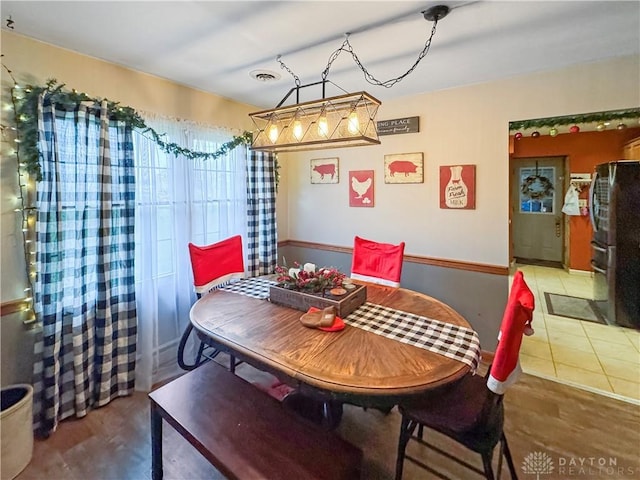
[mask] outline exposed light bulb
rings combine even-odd
[[[273,124],[269,127],[269,131],[268,135],[271,142],[275,144],[278,138],[279,134],[278,128],[277,125]]]
[[[321,136],[328,137],[329,132],[329,128],[328,121],[326,117],[327,116],[321,116],[318,120],[318,134]]]
[[[301,122],[299,120],[295,120],[293,123],[293,135],[298,141],[302,139],[303,135],[303,130]]]
[[[359,119],[357,113],[358,112],[353,111],[355,112],[350,113],[348,119],[348,129],[349,133],[354,135],[358,133],[359,131]]]

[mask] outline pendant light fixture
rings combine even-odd
[[[439,5],[422,12],[425,19],[433,22],[430,35],[423,49],[414,63],[406,72],[398,77],[385,81],[379,81],[367,71],[351,46],[348,35],[340,48],[333,52],[319,82],[301,85],[298,77],[277,57],[280,66],[293,76],[296,86],[290,90],[275,108],[249,114],[255,126],[251,149],[256,150],[274,152],[298,151],[381,144],[377,132],[376,115],[381,102],[365,91],[352,93],[346,92],[342,95],[326,98],[325,94],[327,84],[337,85],[327,79],[332,62],[344,51],[349,53],[370,84],[390,88],[411,73],[428,52],[436,30],[437,22],[448,14],[450,10],[447,6]],[[317,100],[300,103],[300,91],[306,87],[321,86],[323,96]],[[292,105],[284,105],[294,91],[296,103]]]
[[[312,101],[282,107],[283,103],[294,90],[299,99],[299,89],[320,84],[321,82],[324,91],[325,81],[293,88],[275,109],[257,112],[250,114],[256,128],[251,149],[266,151],[279,152],[380,144],[376,128],[376,114],[381,102],[366,92],[347,93],[343,95]]]

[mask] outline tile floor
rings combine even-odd
[[[523,340],[520,358],[522,368],[524,372],[576,386],[631,402],[640,405],[640,330],[631,329],[556,316],[548,313],[544,292],[555,293],[592,299],[592,279],[588,274],[569,273],[562,269],[525,265],[516,265],[524,274],[525,280],[534,293],[536,301],[533,324],[535,334]]]

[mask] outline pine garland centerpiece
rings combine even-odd
[[[341,286],[345,278],[345,274],[341,273],[335,268],[316,268],[316,264],[308,263],[302,265],[294,261],[294,267],[290,268],[283,266],[276,266],[275,271],[277,275],[276,279],[279,285],[290,290],[317,293],[322,293],[326,290]]]

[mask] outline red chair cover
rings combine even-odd
[[[352,261],[351,278],[364,281],[395,287],[399,287],[401,276],[405,243],[403,241],[398,245],[377,242],[365,239],[355,236]]]
[[[197,293],[204,293],[214,287],[225,283],[233,279],[244,277],[244,265],[242,245],[242,239],[240,235],[237,235],[210,245],[201,247],[189,243],[189,250],[193,272],[195,289]]]
[[[507,388],[515,382],[522,371],[518,360],[523,334],[532,335],[531,323],[535,306],[533,294],[525,282],[522,272],[518,271],[515,275],[498,336],[499,341],[487,383],[488,388],[495,393],[504,394]]]

